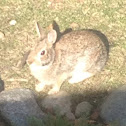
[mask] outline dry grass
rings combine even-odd
[[[17,65],[24,53],[30,49],[35,44],[35,40],[37,37],[35,30],[34,23],[35,20],[39,21],[43,27],[47,27],[54,19],[58,23],[62,31],[63,30],[70,27],[72,23],[77,24],[77,29],[81,29],[85,28],[96,29],[101,31],[107,36],[110,43],[110,51],[108,63],[103,71],[95,76],[81,83],[82,84],[71,85],[66,82],[63,84],[62,89],[70,92],[74,96],[73,101],[75,104],[85,98],[93,104],[98,104],[102,98],[104,98],[106,93],[112,90],[117,87],[126,83],[126,52],[126,44],[125,40],[126,36],[126,7],[125,9],[126,2],[122,0],[96,0],[98,1],[90,0],[92,1],[84,0],[84,2],[81,0],[49,0],[51,1],[45,0],[17,0],[19,1],[13,0],[0,0],[0,31],[5,32],[5,39],[0,41],[0,67],[1,77],[5,82],[5,86],[6,90],[18,87],[29,88],[34,89],[34,85],[36,81],[30,74],[27,66],[20,70],[17,67]],[[16,20],[18,22],[13,26],[8,23],[12,20]]]

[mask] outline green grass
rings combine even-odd
[[[72,122],[71,124],[68,120],[63,119],[59,116],[56,117],[50,116],[49,115],[48,120],[44,121],[40,120],[41,119],[33,118],[29,119],[29,122],[30,126],[72,126]]]
[[[48,119],[45,121],[39,120],[41,119],[34,118],[30,118],[28,121],[30,125],[31,126],[103,126],[100,124],[96,125],[92,124],[88,124],[88,121],[85,119],[82,120],[77,122],[77,121],[74,122],[70,121],[66,120],[68,119],[64,119],[60,116],[54,116],[48,115]]]
[[[95,76],[80,83],[75,85],[71,85],[66,82],[63,85],[61,89],[69,92],[73,97],[73,104],[77,105],[76,104],[84,99],[97,106],[99,105],[108,92],[126,83],[126,60],[125,62],[126,56],[126,18],[126,11],[125,4],[126,6],[126,1],[120,0],[96,0],[98,1],[93,0],[87,1],[89,0],[84,0],[84,2],[78,2],[78,0],[62,0],[58,2],[53,1],[51,6],[49,0],[34,0],[36,1],[30,0],[0,0],[0,31],[5,32],[5,39],[0,41],[0,71],[1,77],[5,82],[5,88],[6,90],[18,87],[29,88],[34,90],[34,84],[38,82],[31,76],[27,64],[23,69],[19,70],[17,66],[25,51],[26,52],[35,45],[37,36],[34,23],[35,21],[39,21],[42,27],[47,28],[54,19],[60,27],[61,31],[65,30],[65,29],[70,27],[72,23],[76,23],[80,26],[76,29],[83,29],[87,28],[92,29],[96,29],[102,31],[108,38],[110,45],[110,50],[109,59],[103,71],[99,73]],[[13,19],[17,21],[17,24],[13,26],[9,25],[10,20],[14,20]],[[46,91],[40,94],[43,95]],[[21,80],[25,78],[25,81]]]
[[[28,124],[31,126],[103,126],[103,124],[94,124],[90,122],[89,124],[89,121],[85,118],[81,118],[83,119],[73,121],[69,121],[66,119],[60,116],[56,115],[57,116],[48,115],[48,117],[45,121],[44,119],[43,121],[34,117],[28,119]],[[107,126],[119,126],[117,122],[112,122],[112,123]]]

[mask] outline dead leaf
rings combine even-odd
[[[5,37],[5,34],[4,33],[0,31],[0,38],[2,41]]]
[[[79,28],[79,24],[73,22],[73,23],[70,24],[70,27],[74,29],[77,28]]]
[[[95,109],[93,113],[91,115],[91,117],[90,115],[91,120],[97,120],[99,116],[99,109]]]
[[[53,24],[51,24],[47,27],[48,31],[49,31],[53,29]]]
[[[93,120],[88,120],[88,123],[91,124],[95,124],[97,122]]]
[[[5,126],[5,123],[1,122],[0,121],[0,126]]]

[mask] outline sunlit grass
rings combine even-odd
[[[89,0],[91,1],[86,0],[82,1],[76,0],[62,0],[59,2],[52,0],[52,4],[49,0],[34,0],[36,1],[30,0],[0,0],[0,31],[5,33],[5,39],[0,41],[0,70],[1,76],[5,83],[6,90],[17,87],[22,87],[34,89],[34,84],[38,82],[30,75],[27,65],[22,69],[18,70],[17,65],[24,53],[28,51],[32,47],[33,47],[36,42],[37,35],[36,34],[34,22],[39,21],[42,27],[47,28],[52,21],[54,20],[58,23],[61,30],[62,31],[70,27],[72,23],[76,23],[79,27],[76,29],[83,29],[87,28],[92,29],[96,29],[102,31],[108,38],[110,45],[110,52],[108,61],[103,71],[95,76],[82,82],[81,84],[71,85],[66,82],[63,85],[62,90],[69,91],[72,95],[77,97],[73,97],[73,101],[81,101],[84,97],[92,103],[97,100],[98,102],[93,104],[99,104],[98,98],[103,98],[106,93],[126,83],[126,22],[126,7],[125,9],[126,2],[122,0]],[[16,25],[12,26],[8,23],[12,20],[16,20],[17,21]],[[10,78],[14,80],[18,79],[18,81],[9,81]],[[81,94],[82,98],[78,98]],[[23,78],[27,81],[22,81]]]

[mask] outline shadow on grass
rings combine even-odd
[[[4,90],[5,89],[5,85],[3,80],[0,78],[0,92]]]
[[[96,122],[98,123],[94,124],[88,124],[88,119],[90,118],[88,118],[85,120],[83,120],[76,125],[76,122],[72,123],[69,121],[65,119],[60,116],[53,115],[49,114],[49,119],[48,117],[45,123],[43,123],[43,118],[42,120],[39,118],[27,118],[31,120],[28,120],[28,122],[30,125],[28,126],[105,126],[101,119],[100,118]],[[68,93],[71,95],[72,99],[72,108],[73,106],[72,110],[73,114],[75,112],[75,108],[79,103],[84,101],[88,101],[94,106],[94,108],[99,107],[105,97],[106,96],[108,95],[107,92],[102,91],[96,92],[92,90],[90,91],[89,91],[87,95],[83,96],[83,94],[78,93],[72,94]],[[12,102],[13,106],[22,105],[22,103],[30,103],[31,99],[29,98],[25,101],[10,101],[8,102]],[[93,105],[94,101],[98,101],[101,100],[99,105],[97,107],[96,103],[95,106]],[[12,115],[17,117],[18,120],[18,118],[17,114],[15,111]],[[9,126],[9,124],[11,124],[10,120],[7,121],[9,121],[7,125],[5,126]],[[11,103],[6,103],[6,99],[4,104],[4,102],[2,103],[4,106],[5,102],[6,104],[10,104]],[[22,117],[24,113],[25,117],[26,116],[28,115],[25,115],[25,112],[22,112]],[[115,125],[109,125],[112,126],[117,126]],[[19,112],[19,117],[21,116]],[[16,94],[15,97],[17,97]],[[11,112],[10,115],[11,117]],[[62,97],[61,95],[60,97]],[[20,113],[20,110],[19,111]],[[20,118],[19,119],[20,121]],[[25,121],[25,118],[24,119]]]

